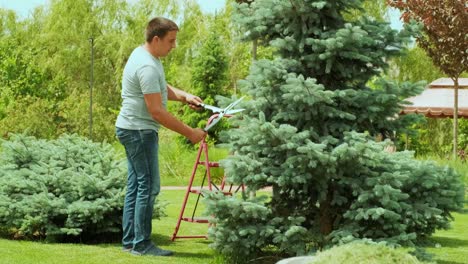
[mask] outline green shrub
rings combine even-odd
[[[432,160],[434,161],[438,164],[445,166],[449,166],[449,167],[454,169],[457,173],[461,175],[463,181],[465,186],[465,203],[468,203],[468,188],[466,188],[468,185],[468,163],[464,160],[456,159],[444,159],[437,156],[424,156],[419,158],[422,160]]]
[[[28,131],[28,134],[42,138],[50,138],[56,136],[58,116],[58,112],[55,103],[51,100],[28,96],[16,98],[9,103],[8,106],[3,109],[3,114],[0,114],[0,136],[7,137],[9,133],[20,133],[24,131]]]
[[[345,207],[340,229],[330,233],[335,242],[349,241],[348,238],[370,238],[376,241],[385,241],[396,244],[409,245],[427,238],[438,229],[448,229],[453,218],[451,212],[459,210],[463,207],[464,193],[464,188],[461,177],[452,169],[448,167],[439,167],[434,162],[414,160],[411,152],[399,152],[390,155],[384,152],[371,158],[369,157],[356,162],[357,156],[344,151],[339,166],[366,176],[352,179],[352,173],[344,173],[343,185],[339,184],[340,188],[346,189],[344,185],[348,183],[352,186],[352,195],[339,194],[350,202]],[[359,144],[349,147],[363,150],[369,153],[371,148]]]
[[[24,135],[12,135],[9,141],[3,141],[0,159],[0,233],[18,238],[35,239],[41,239],[46,238],[52,240],[74,237],[95,239],[99,235],[118,235],[121,231],[121,219],[126,176],[126,168],[121,159],[117,159],[114,150],[111,145],[104,143],[95,143],[75,135],[64,135],[55,140],[47,141]]]
[[[57,125],[58,128],[57,135],[70,132],[71,131],[80,135],[90,137],[89,132],[89,94],[87,92],[79,94],[72,94],[59,103],[60,114],[59,112],[60,121]],[[105,107],[95,100],[93,103],[93,116],[92,137],[93,141],[104,141],[111,142],[115,140],[115,122],[118,112],[113,111]]]
[[[371,264],[392,264],[396,263],[415,264],[422,263],[415,257],[405,252],[382,245],[376,244],[367,244],[360,242],[356,242],[348,244],[331,248],[331,249],[318,253],[316,259],[310,264],[335,264],[348,263]]]

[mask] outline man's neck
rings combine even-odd
[[[143,46],[144,49],[148,51],[151,55],[157,59],[159,59],[159,57],[152,48],[150,44],[146,42],[145,43]]]

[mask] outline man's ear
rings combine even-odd
[[[152,42],[157,43],[161,40],[160,39],[158,36],[154,36],[152,40]]]

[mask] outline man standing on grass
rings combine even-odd
[[[193,109],[203,101],[198,97],[175,88],[166,83],[164,71],[160,58],[168,55],[171,50],[176,47],[176,39],[178,27],[174,22],[165,18],[157,17],[148,22],[145,35],[146,39],[145,44],[136,48],[130,56],[123,71],[122,88],[122,106],[116,122],[116,134],[120,142],[125,148],[128,164],[127,192],[125,198],[123,213],[123,250],[136,255],[143,255],[166,256],[172,255],[172,251],[164,250],[154,245],[150,238],[152,231],[152,218],[155,199],[160,190],[160,181],[158,159],[158,130],[161,125],[185,136],[194,144],[202,140],[206,133],[202,129],[192,128],[177,119],[166,110],[167,99],[188,103]]]

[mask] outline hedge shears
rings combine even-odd
[[[225,108],[221,108],[205,104],[202,103],[197,105],[198,106],[203,108],[207,110],[211,110],[214,114],[219,114],[215,118],[211,120],[211,122],[202,130],[207,131],[217,124],[225,115],[232,115],[239,112],[246,110],[244,109],[231,109],[240,103],[243,99],[245,97],[242,97],[230,104],[226,107]]]

